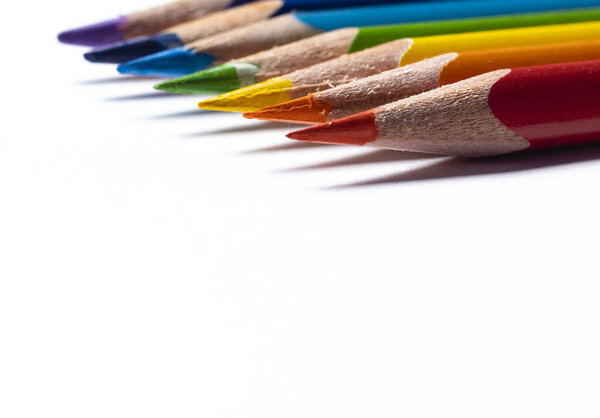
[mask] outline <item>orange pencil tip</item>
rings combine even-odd
[[[374,110],[370,110],[341,119],[296,131],[288,134],[288,138],[311,142],[334,144],[361,145],[371,142],[377,139],[378,134],[377,130]]]
[[[323,123],[327,121],[327,117],[331,111],[336,107],[320,99],[316,99],[311,95],[283,103],[266,107],[258,111],[245,113],[244,117],[251,119],[256,119],[296,123],[306,123],[310,124]]]

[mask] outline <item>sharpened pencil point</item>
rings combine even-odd
[[[200,108],[210,110],[237,112],[249,112],[259,110],[269,105],[285,102],[292,99],[288,91],[294,85],[291,81],[281,78],[274,78],[264,82],[241,88],[198,103]]]
[[[358,114],[341,119],[296,131],[288,134],[288,138],[305,141],[312,142],[331,144],[362,145],[376,140],[378,135],[375,118],[374,110],[370,110]]]
[[[164,51],[121,64],[118,68],[119,73],[144,76],[173,78],[174,77],[179,77],[205,69],[214,62],[214,57],[206,54],[196,53],[182,46]]]
[[[83,55],[85,59],[91,62],[98,63],[107,63],[120,64],[173,48],[182,46],[182,42],[178,35],[169,33],[152,36],[143,36],[120,42],[114,43],[93,50]]]
[[[235,67],[228,64],[224,64],[202,71],[182,77],[161,83],[155,86],[156,89],[179,94],[213,94],[238,89],[240,85]]]
[[[208,94],[223,93],[238,89],[244,86],[250,85],[256,82],[254,76],[260,71],[260,67],[256,65],[247,63],[231,63],[216,66],[209,69],[192,74],[173,80],[159,84],[155,88],[173,93],[186,94]]]
[[[251,119],[258,119],[285,122],[314,124],[326,122],[328,114],[336,107],[324,101],[315,98],[310,93],[308,96],[276,105],[266,107],[258,111],[245,113],[244,117]]]
[[[65,31],[58,35],[58,40],[64,43],[85,46],[95,47],[121,41],[123,40],[123,28],[126,23],[126,17],[117,18],[94,24]]]

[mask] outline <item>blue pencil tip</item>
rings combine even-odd
[[[128,40],[107,45],[93,50],[84,54],[85,59],[91,62],[98,63],[109,63],[118,64],[123,63],[137,59],[182,45],[182,42],[178,35],[169,33],[151,36],[143,36]]]
[[[151,55],[119,65],[118,70],[120,73],[137,75],[141,76],[162,77],[170,78],[179,77],[205,69],[213,63],[215,59],[211,55],[200,53],[196,53],[183,47],[178,47]]]

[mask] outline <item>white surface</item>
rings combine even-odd
[[[24,44],[3,46],[3,125],[0,146],[0,417],[145,417],[471,417],[598,417],[600,413],[600,265],[598,261],[600,146],[483,161],[443,159],[364,149],[302,145],[283,138],[289,128],[243,120],[239,115],[196,112],[196,97],[165,96],[150,89],[155,81],[119,78],[112,68],[84,63],[79,48],[59,45],[54,39],[58,30],[143,6],[142,1],[108,1],[92,4],[61,0],[37,4],[13,2],[12,15],[30,15]],[[12,36],[17,21],[8,21],[4,29]],[[22,45],[36,46],[38,56]]]

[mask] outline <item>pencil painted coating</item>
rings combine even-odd
[[[531,149],[536,149],[585,144],[600,141],[600,61],[584,62],[512,69],[509,74],[502,78],[491,88],[488,99],[488,103],[493,113],[503,124],[528,141]]]
[[[351,53],[405,37],[412,38],[446,34],[476,32],[500,29],[520,28],[537,26],[552,25],[600,20],[600,8],[583,8],[572,10],[548,11],[540,13],[513,14],[483,18],[459,19],[455,20],[427,22],[411,24],[371,27],[361,27],[348,52]]]
[[[459,34],[463,31],[472,32],[495,30],[515,29],[514,26],[527,28],[555,24],[567,24],[600,20],[600,9],[596,9],[530,14],[438,22],[370,28],[353,28],[352,36],[348,36],[350,29],[343,29],[345,35],[337,39],[334,34],[342,30],[334,31],[290,44],[273,50],[261,52],[235,60],[232,62],[256,65],[255,83],[273,77],[284,76],[288,73],[337,57],[346,53],[373,47],[391,39],[391,41],[407,37],[411,32],[429,36]],[[193,94],[201,94],[207,91],[218,91],[210,84],[217,81],[214,77],[207,78],[201,71],[185,78],[159,85],[160,89],[174,93]]]
[[[569,9],[600,6],[600,0],[533,0],[525,2],[521,0],[488,0],[484,2],[478,2],[471,0],[460,0],[456,1],[417,2],[365,7],[310,11],[303,11],[280,17],[264,26],[256,26],[254,30],[261,36],[246,32],[238,32],[235,36],[230,33],[221,35],[227,38],[226,47],[217,48],[213,45],[188,45],[187,49],[193,52],[214,55],[214,64],[219,64],[279,45],[291,42],[326,31],[347,27],[355,27],[454,19],[511,14],[540,12],[559,9]],[[131,66],[124,65],[119,71],[130,74],[177,77],[204,69],[192,66],[182,68],[175,67],[178,60],[171,61],[172,69],[170,75],[166,70],[170,56],[163,55]],[[160,72],[153,73],[154,65],[160,66]],[[353,45],[349,45],[346,51],[351,49]]]
[[[437,20],[448,20],[475,17],[505,15],[567,9],[587,8],[600,6],[600,2],[596,0],[489,0],[481,2],[470,0],[456,0],[454,1],[429,1],[359,8],[346,8],[331,10],[324,12],[313,12],[297,13],[296,18],[308,25],[326,31],[351,26],[365,26],[386,25],[392,23],[398,23],[421,22]]]
[[[577,145],[600,141],[600,60],[595,60],[498,70],[474,77],[354,115],[294,132],[288,135],[292,139],[329,143],[374,146],[390,149],[472,157],[492,156],[524,150]]]

